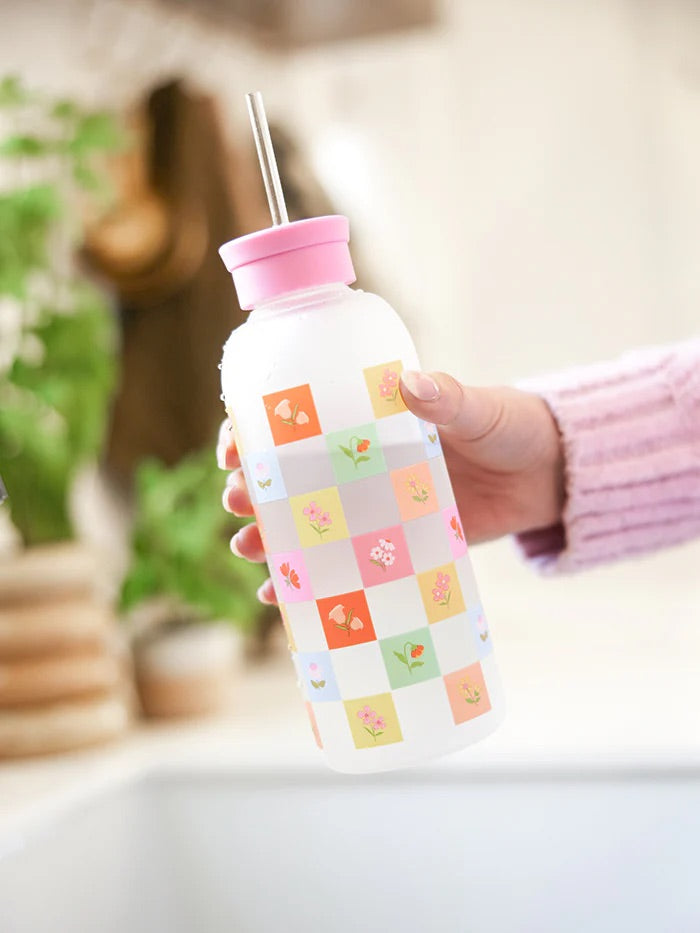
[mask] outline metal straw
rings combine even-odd
[[[261,92],[253,92],[245,95],[247,104],[270,211],[273,225],[287,224],[289,220],[274,152],[271,140]]]

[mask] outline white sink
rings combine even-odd
[[[0,843],[0,930],[4,933],[302,933],[373,933],[377,931],[449,931],[453,933],[619,933],[649,931],[697,932],[700,928],[698,841],[700,837],[700,772],[633,771],[582,775],[553,771],[546,776],[495,769],[477,774],[446,772],[435,769],[383,776],[355,778],[317,772],[203,773],[155,772],[122,784]]]

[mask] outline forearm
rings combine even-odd
[[[580,369],[558,376],[531,381],[524,387],[544,397],[556,420],[561,436],[565,459],[566,496],[561,525],[519,535],[518,542],[525,556],[552,571],[574,570],[675,544],[700,534],[700,339],[675,346],[635,352],[617,361]]]

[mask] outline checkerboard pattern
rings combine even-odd
[[[291,386],[261,398],[265,430],[254,433],[260,449],[240,450],[288,639],[317,743],[344,742],[345,749],[368,750],[425,736],[439,726],[453,730],[492,709],[487,683],[491,639],[470,566],[465,539],[435,425],[422,422],[406,410],[397,387],[402,362],[388,361],[364,370],[345,412],[354,420],[344,427],[323,383]]]

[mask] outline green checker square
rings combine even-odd
[[[386,472],[387,468],[377,433],[376,423],[371,422],[340,431],[330,432],[325,437],[337,484],[345,483]]]
[[[380,640],[380,646],[392,690],[440,676],[440,671],[429,628],[425,627]]]

